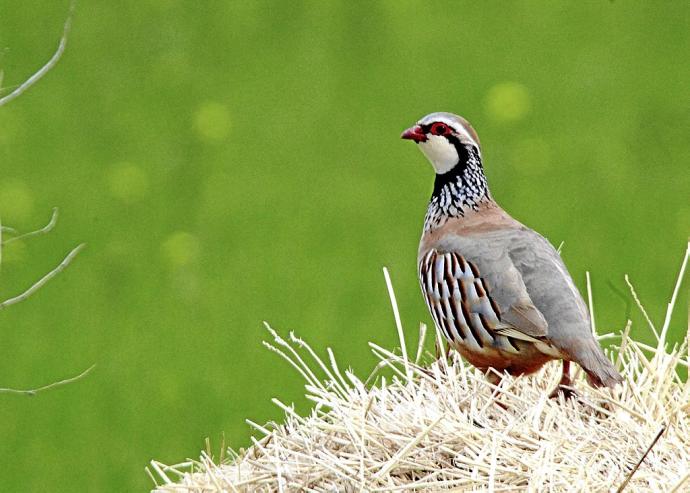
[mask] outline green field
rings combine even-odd
[[[85,380],[32,397],[0,393],[0,491],[141,491],[153,486],[143,470],[152,457],[171,464],[197,455],[207,436],[217,448],[223,434],[233,448],[250,443],[245,417],[261,423],[282,416],[269,400],[275,396],[306,410],[301,378],[262,345],[264,319],[283,332],[293,329],[321,350],[331,346],[343,365],[365,374],[373,363],[367,341],[393,348],[397,339],[381,269],[389,266],[411,343],[420,321],[431,322],[416,283],[416,249],[434,174],[420,152],[398,135],[418,118],[435,110],[465,115],[479,132],[492,193],[508,211],[558,244],[565,241],[563,256],[580,288],[591,270],[599,332],[621,329],[630,312],[638,338],[650,339],[622,279],[628,272],[654,321],[661,323],[690,231],[690,3],[595,1],[583,2],[174,2],[158,0],[113,2],[82,0],[77,6],[67,49],[58,66],[26,94],[0,110],[0,215],[2,223],[26,231],[43,225],[58,205],[61,219],[52,234],[9,245],[3,251],[0,298],[15,295],[60,261],[71,247],[83,241],[88,246],[68,269],[29,300],[1,312],[0,387],[34,387],[76,374],[94,363],[98,366]],[[0,58],[5,93],[39,68],[55,50],[69,2],[0,0]],[[684,287],[673,327],[675,341],[683,338],[688,300]]]

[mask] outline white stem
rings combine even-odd
[[[589,271],[587,271],[586,274],[587,292],[588,296],[589,310],[590,314],[591,326],[592,333],[596,336],[596,326],[594,310],[592,289],[590,275]]]
[[[668,305],[665,319],[661,331],[659,343],[659,347],[661,348],[665,341],[666,336],[670,323],[672,314],[684,275],[690,255],[690,242],[689,240],[685,254],[677,280],[671,300]]]
[[[396,326],[398,333],[402,355],[404,362],[407,378],[409,379],[411,375],[403,329],[399,312],[397,302],[391,280],[388,269],[384,266],[383,271],[389,295],[394,315]]]

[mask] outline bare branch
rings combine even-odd
[[[79,374],[79,375],[58,381],[54,382],[38,388],[34,389],[28,389],[24,390],[20,389],[4,388],[0,388],[0,393],[11,393],[28,395],[32,396],[42,391],[72,383],[79,380],[83,378],[87,375],[94,369],[96,365],[95,364],[90,367]]]
[[[63,27],[63,32],[56,50],[50,59],[37,71],[7,95],[0,98],[0,107],[4,106],[21,95],[47,74],[58,62],[62,56],[66,47],[76,0],[71,0],[69,12]],[[51,279],[67,267],[85,245],[81,244],[71,250],[63,260],[53,269],[22,293],[0,303],[0,311],[8,306],[21,302],[29,297],[42,287]],[[93,365],[76,376],[61,380],[33,389],[26,389],[0,388],[0,393],[13,393],[33,396],[40,392],[72,383],[83,378],[92,371],[95,365]],[[14,229],[3,227],[0,222],[0,263],[2,259],[2,246],[18,240],[48,233],[54,228],[58,217],[58,209],[54,208],[50,221],[43,228],[2,241],[3,232],[17,233]],[[3,73],[0,69],[0,90],[2,86]]]
[[[85,245],[86,244],[80,244],[69,252],[69,254],[64,258],[60,264],[36,282],[24,292],[12,298],[10,298],[0,303],[0,311],[8,306],[21,302],[33,294],[55,276],[67,267],[71,263],[74,258]]]
[[[63,260],[52,270],[41,278],[25,291],[19,295],[4,301],[0,303],[0,310],[8,306],[21,302],[29,297],[70,264],[74,258],[85,245],[81,244],[71,250]],[[51,383],[35,389],[24,389],[0,388],[0,393],[11,393],[29,395],[35,395],[39,392],[74,382],[86,376],[96,365],[92,365],[91,367],[76,376]],[[54,208],[50,221],[43,227],[39,229],[10,239],[3,242],[1,237],[3,229],[0,225],[0,255],[2,251],[2,245],[20,239],[47,233],[53,229],[57,221],[58,213],[58,209]]]
[[[18,240],[34,236],[49,233],[54,227],[58,218],[58,208],[54,207],[50,221],[43,228],[11,238],[7,240],[3,240],[3,232],[9,232],[13,234],[17,234],[17,231],[12,228],[5,227],[0,223],[0,266],[2,263],[2,247],[7,244],[11,243]]]
[[[37,230],[22,234],[18,236],[10,238],[6,240],[0,240],[0,244],[3,245],[9,244],[16,241],[30,237],[45,234],[49,232],[53,229],[56,224],[58,217],[58,208],[54,206],[53,210],[52,215],[48,223],[43,227]],[[9,228],[3,228],[5,231]],[[15,233],[17,231],[11,230]]]
[[[666,429],[664,424],[657,433],[649,446],[640,459],[629,473],[625,480],[619,487],[616,491],[616,493],[622,493],[630,481],[632,477],[639,468],[649,453],[656,444]]]
[[[32,86],[48,73],[57,63],[60,59],[65,49],[69,32],[71,25],[72,17],[76,2],[76,0],[73,0],[70,5],[69,13],[63,28],[63,34],[61,38],[57,49],[51,58],[36,72],[20,85],[13,91],[0,99],[0,107],[10,102],[18,97]]]

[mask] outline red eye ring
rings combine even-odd
[[[449,135],[451,132],[450,127],[446,124],[442,122],[436,122],[432,124],[430,131],[433,135],[442,136]]]

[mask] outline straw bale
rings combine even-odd
[[[160,492],[339,491],[623,491],[690,491],[690,383],[681,376],[689,365],[687,340],[671,346],[666,339],[675,302],[690,251],[690,244],[661,330],[649,324],[658,341],[653,347],[630,338],[630,321],[619,335],[609,334],[599,338],[616,348],[615,362],[625,380],[615,391],[589,388],[580,370],[575,377],[576,399],[548,399],[548,394],[559,379],[560,365],[551,362],[535,375],[514,378],[505,375],[497,387],[453,352],[429,364],[422,349],[426,327],[421,326],[419,347],[413,357],[369,343],[380,362],[365,381],[338,365],[330,349],[325,360],[293,333],[285,340],[267,325],[273,340],[267,347],[284,357],[305,379],[306,397],[315,404],[307,416],[299,416],[292,407],[273,399],[285,412],[284,422],[261,425],[248,421],[258,432],[252,446],[216,462],[205,451],[199,459],[169,466],[153,460],[148,471]],[[397,321],[397,308],[390,281],[389,287]]]

